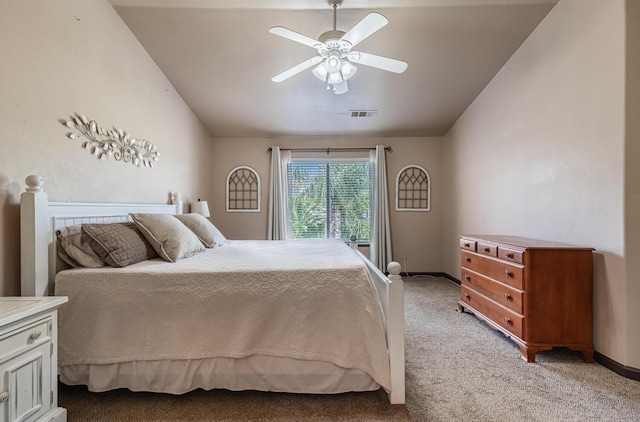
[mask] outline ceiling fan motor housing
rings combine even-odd
[[[319,36],[318,41],[322,43],[325,43],[330,40],[339,40],[345,33],[344,31],[338,30],[332,29],[334,30],[330,30],[323,33]]]
[[[323,37],[327,32],[320,36],[320,40],[322,44],[316,47],[319,55],[325,58],[329,58],[331,51],[336,51],[340,54],[340,58],[344,58],[350,51],[352,47],[351,43],[345,40],[340,39],[341,35],[337,38],[330,38],[323,41]],[[332,32],[344,34],[344,31],[327,31]]]

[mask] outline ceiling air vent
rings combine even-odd
[[[376,110],[351,110],[351,117],[353,118],[370,117],[374,117],[376,116],[378,111]]]

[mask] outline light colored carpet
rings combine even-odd
[[[405,280],[407,402],[405,406],[390,406],[384,392],[360,393],[320,396],[253,392],[197,391],[181,396],[147,393],[135,393],[125,390],[91,394],[83,387],[60,386],[59,404],[67,408],[69,421],[407,421],[640,421],[640,383],[620,376],[598,364],[585,364],[580,354],[561,349],[538,353],[536,363],[527,363],[520,359],[519,349],[501,334],[490,329],[471,315],[457,313],[458,286],[443,278],[418,277]]]

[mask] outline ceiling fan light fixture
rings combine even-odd
[[[319,79],[323,81],[323,82],[327,80],[328,73],[324,65],[324,63],[322,63],[312,70],[312,73]]]
[[[340,58],[340,51],[332,50],[325,61],[325,67],[329,74],[339,72],[342,66],[342,62]]]
[[[333,93],[337,95],[343,94],[347,92],[348,92],[348,85],[346,81],[344,81],[341,83],[333,85]]]
[[[328,82],[331,84],[338,84],[342,82],[343,82],[343,78],[340,72],[336,72],[334,73],[330,73],[329,75]]]
[[[358,62],[360,60],[361,56],[359,52],[350,52],[347,57],[350,61]]]
[[[345,81],[349,79],[356,73],[357,69],[355,66],[354,66],[349,62],[345,60],[343,63],[341,70],[342,77]]]

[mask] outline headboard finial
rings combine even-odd
[[[38,175],[30,175],[26,177],[25,181],[28,186],[29,187],[25,190],[28,192],[39,192],[43,191],[42,187],[44,182],[43,177],[42,177]]]
[[[402,267],[401,266],[398,262],[393,261],[388,264],[387,269],[389,273],[389,274],[388,278],[392,281],[401,281],[402,279],[400,275]]]
[[[181,195],[179,192],[173,192],[171,199],[172,205],[176,205],[176,214],[183,214],[183,203]]]

